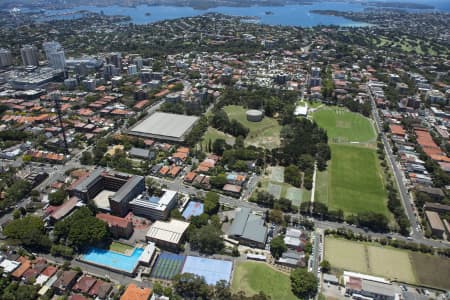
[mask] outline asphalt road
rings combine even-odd
[[[416,218],[410,197],[409,198],[409,193],[404,183],[402,171],[398,167],[390,144],[385,134],[382,129],[382,122],[378,113],[375,102],[372,95],[371,96],[372,107],[373,117],[374,117],[377,129],[381,137],[390,166],[391,165],[398,188],[400,197],[402,201],[405,212],[408,218],[411,225],[411,237],[415,240],[423,240],[424,238],[422,232],[418,230],[418,222]]]

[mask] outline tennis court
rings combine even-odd
[[[200,202],[194,201],[190,201],[187,205],[182,214],[183,217],[187,220],[191,218],[193,216],[198,216],[202,214],[204,210],[204,204]]]
[[[224,280],[229,284],[231,276],[232,268],[232,262],[230,261],[221,260],[205,258],[201,257],[187,256],[183,268],[182,273],[192,273],[201,276],[205,278],[206,283],[213,285],[220,280]]]
[[[282,186],[278,184],[275,184],[271,182],[269,182],[268,187],[267,189],[269,193],[273,195],[276,199],[279,199],[281,195],[282,190]]]
[[[284,167],[271,167],[270,180],[273,181],[283,183],[284,181]]]
[[[302,189],[297,188],[293,187],[289,187],[287,190],[286,194],[286,198],[292,201],[292,205],[297,206],[299,207],[301,203],[303,200],[303,193]]]
[[[151,276],[155,278],[170,280],[176,275],[180,273],[183,267],[184,262],[186,257],[183,255],[174,254],[166,252],[162,252],[159,256],[152,270]]]

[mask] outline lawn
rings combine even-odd
[[[235,141],[234,137],[216,129],[211,127],[208,127],[207,131],[205,133],[202,138],[201,142],[203,149],[206,149],[210,139],[212,144],[215,140],[220,138],[225,140],[229,145],[233,145]]]
[[[120,253],[125,254],[129,253],[133,251],[134,247],[118,242],[112,242],[109,248],[109,250]]]
[[[398,280],[410,283],[416,283],[415,275],[409,255],[408,251],[385,247],[384,248],[375,244],[369,244],[327,237],[325,241],[325,257],[334,269],[358,272],[383,277],[390,280]]]
[[[416,281],[410,258],[407,251],[398,250],[389,248],[383,248],[375,246],[367,246],[369,259],[370,272],[377,274],[390,279],[396,279],[407,282],[413,283]]]
[[[411,260],[417,279],[420,283],[434,287],[450,290],[450,260],[447,258],[429,255],[415,252],[410,253]]]
[[[326,237],[325,242],[325,259],[329,261],[333,268],[341,270],[346,270],[359,272],[364,273],[369,273],[369,268],[368,262],[366,256],[366,252],[365,245],[361,243],[352,242],[342,239],[337,239]]]
[[[264,263],[254,262],[243,262],[236,265],[232,282],[232,289],[234,292],[243,291],[249,296],[259,293],[261,291],[268,295],[273,299],[293,300],[298,299],[291,291],[289,276],[282,273],[271,268]]]
[[[374,142],[376,138],[376,133],[371,120],[357,113],[350,112],[343,108],[331,107],[329,108],[322,108],[313,113],[313,119],[317,122],[319,126],[327,130],[328,136],[330,138],[330,142],[340,143],[353,142],[367,143],[368,142]]]
[[[324,170],[326,171],[317,172],[315,191],[315,197],[314,201],[317,201],[322,203],[328,206],[328,201],[329,197],[328,192],[329,192],[328,183],[328,170]],[[329,167],[327,168],[330,168],[330,164],[329,162]]]
[[[328,204],[328,207],[333,210],[341,209],[347,214],[370,211],[384,214],[390,218],[390,214],[386,205],[386,193],[380,168],[375,150],[367,148],[345,145],[331,144],[332,160],[326,177],[319,173],[318,182],[318,196],[317,200]],[[323,179],[327,179],[327,184],[324,184]]]
[[[250,130],[248,135],[245,140],[246,145],[251,145],[263,147],[269,149],[277,148],[280,144],[280,133],[281,127],[275,119],[265,116],[263,120],[259,122],[251,122],[246,119],[246,110],[243,106],[231,105],[229,106],[225,106],[224,109],[230,119],[235,119],[241,123]]]

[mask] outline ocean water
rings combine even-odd
[[[359,4],[340,2],[321,2],[311,5],[266,6],[238,7],[219,7],[202,10],[195,9],[190,7],[166,6],[152,6],[142,5],[134,7],[108,6],[109,7],[81,6],[69,9],[57,10],[48,10],[44,12],[48,19],[71,19],[79,16],[67,13],[83,10],[100,13],[102,12],[106,15],[121,15],[130,16],[133,23],[138,24],[143,24],[185,17],[190,17],[202,15],[208,13],[218,13],[235,16],[257,17],[261,24],[293,26],[311,27],[318,25],[362,26],[368,24],[353,21],[340,17],[315,14],[310,12],[311,10],[324,9],[330,9],[344,11],[362,11],[365,7]],[[265,14],[270,11],[273,14]],[[145,13],[150,13],[149,17]]]
[[[261,24],[292,26],[310,27],[320,25],[359,26],[364,26],[369,24],[359,22],[355,22],[342,17],[315,14],[310,11],[315,10],[362,11],[369,6],[365,6],[358,2],[317,2],[311,5],[264,6],[240,7],[217,7],[203,10],[195,9],[191,7],[167,6],[154,6],[142,5],[134,7],[110,6],[105,7],[87,6],[81,6],[69,9],[57,10],[46,10],[44,19],[69,19],[79,17],[79,14],[70,14],[82,10],[100,13],[102,12],[106,15],[122,15],[131,17],[131,22],[138,24],[145,24],[165,20],[202,15],[208,13],[220,13],[235,16],[239,16],[256,17]],[[436,11],[441,11],[450,12],[450,0],[394,0],[398,2],[413,2],[433,5]],[[388,2],[392,0],[374,0],[381,2]],[[419,12],[423,10],[409,10]],[[271,11],[271,15],[266,13]]]

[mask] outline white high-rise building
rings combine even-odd
[[[137,74],[138,70],[137,71],[137,66],[134,64],[132,64],[128,66],[128,75],[133,75]]]
[[[39,65],[38,52],[38,48],[33,45],[25,45],[20,49],[23,65],[28,66],[37,66]]]
[[[45,51],[49,66],[56,69],[65,69],[66,65],[64,50],[61,45],[60,43],[53,41],[51,42],[44,42],[43,45],[44,51]]]
[[[13,58],[10,50],[2,48],[0,48],[0,67],[4,67],[9,66],[13,64]]]

